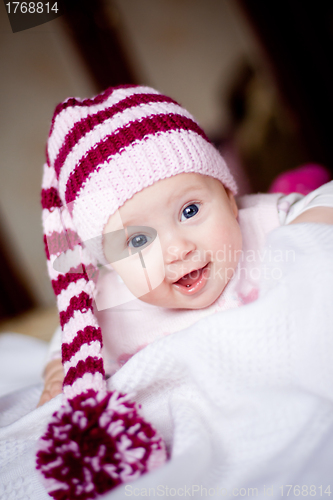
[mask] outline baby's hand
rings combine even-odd
[[[37,406],[41,406],[62,392],[62,388],[64,377],[64,372],[62,364],[61,359],[54,359],[48,363],[45,370],[45,374],[44,379],[45,379],[43,391]]]

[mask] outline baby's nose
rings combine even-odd
[[[170,264],[177,261],[182,261],[187,259],[191,253],[196,250],[196,246],[194,242],[187,239],[183,239],[182,241],[178,241],[168,245],[165,250],[165,260],[166,264]]]

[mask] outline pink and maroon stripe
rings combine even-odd
[[[79,280],[83,278],[87,280],[87,277],[85,273],[81,272],[82,273],[78,272],[77,273],[73,272],[69,272],[64,275],[58,275],[60,276],[56,280],[52,280],[52,285],[55,295],[57,296],[64,290],[68,288],[68,287],[71,283],[75,283]],[[79,268],[83,267],[80,264]]]
[[[90,115],[77,122],[66,136],[64,142],[54,163],[54,168],[57,178],[59,178],[61,168],[66,158],[75,145],[78,143],[81,138],[92,130],[98,125],[113,117],[115,115],[133,107],[135,107],[141,104],[159,103],[163,102],[177,104],[173,99],[159,94],[135,94],[126,98],[114,105],[104,110],[101,110],[92,115]]]
[[[167,115],[160,115],[150,116],[139,121],[130,123],[125,127],[106,137],[89,151],[72,172],[69,177],[66,187],[65,197],[66,203],[70,203],[75,200],[77,194],[91,173],[100,168],[103,163],[135,141],[139,141],[150,135],[167,132],[175,130],[189,130],[195,132],[209,142],[209,140],[201,128],[192,119],[176,114],[171,113]]]
[[[68,371],[64,379],[63,386],[71,385],[77,380],[83,377],[87,373],[95,374],[96,373],[100,373],[104,378],[105,372],[103,364],[103,359],[89,356],[84,361],[80,360],[76,366],[77,367],[71,367]]]
[[[78,331],[76,336],[71,343],[66,343],[62,344],[62,361],[65,362],[70,360],[80,349],[82,345],[87,344],[94,341],[99,341],[102,347],[103,343],[102,338],[101,329],[89,325],[82,330]]]
[[[61,199],[60,199],[58,191],[55,187],[52,187],[48,189],[42,189],[41,194],[41,204],[43,209],[47,209],[50,210],[56,207],[61,207],[62,205]]]
[[[70,98],[63,102],[58,104],[55,110],[51,123],[50,131],[49,136],[52,134],[56,117],[64,110],[70,107],[87,107],[100,104],[106,101],[115,90],[129,88],[135,88],[139,85],[128,84],[126,85],[122,85],[114,87],[111,87],[107,89],[102,93],[93,98],[89,98],[87,99],[81,100],[74,98]]]
[[[55,255],[67,251],[68,249],[73,250],[76,244],[82,244],[80,239],[76,232],[70,229],[65,230],[60,232],[56,231],[46,237],[47,241],[48,249],[48,253],[51,255]]]
[[[76,268],[71,268],[67,274],[63,275],[59,275],[57,279],[51,282],[55,295],[57,296],[64,290],[68,288],[69,284],[74,283],[83,278],[87,281],[91,280],[95,282],[98,276],[98,271],[94,265],[90,264],[86,266],[80,263]]]
[[[72,297],[70,301],[69,305],[65,311],[61,311],[59,315],[60,320],[60,324],[62,328],[74,315],[75,311],[79,311],[85,314],[89,310],[93,311],[92,299],[87,293],[83,291],[77,296]]]

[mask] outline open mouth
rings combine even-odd
[[[174,284],[177,289],[182,293],[186,295],[191,295],[197,292],[203,288],[205,284],[208,277],[207,274],[209,263],[202,268],[193,271],[185,275],[176,282]]]

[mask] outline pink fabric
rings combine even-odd
[[[92,373],[99,372],[103,376],[105,375],[103,363],[103,360],[95,357],[88,356],[85,360],[80,360],[75,367],[70,368],[65,376],[63,384],[64,388],[67,385],[71,385],[77,380],[83,377],[84,374],[88,373]]]
[[[59,315],[60,319],[60,324],[62,328],[69,320],[69,319],[73,317],[76,311],[87,312],[89,309],[92,310],[92,299],[87,293],[83,291],[77,296],[71,297],[70,304],[66,310],[67,311],[61,311]]]
[[[46,237],[46,241],[48,248],[49,254],[56,255],[63,252],[65,248],[70,249],[74,249],[75,245],[82,243],[78,236],[76,232],[69,229],[65,232],[65,231],[59,232],[61,233],[55,231]]]
[[[54,124],[56,119],[61,112],[69,107],[89,107],[103,103],[109,98],[109,96],[113,94],[117,87],[107,89],[102,93],[93,98],[86,99],[82,100],[74,98],[69,98],[65,101],[57,106],[55,110],[54,115],[52,119],[50,131],[49,136],[51,136],[54,128]],[[123,85],[118,88],[122,90],[127,88],[130,89],[134,88],[137,86],[129,85]]]
[[[71,357],[77,353],[80,349],[83,344],[88,344],[93,341],[98,340],[102,346],[102,338],[101,329],[90,326],[87,326],[82,330],[78,332],[76,337],[70,344],[66,343],[62,343],[62,358],[64,362],[69,361]]]
[[[135,94],[128,97],[122,101],[108,108],[99,111],[82,119],[75,124],[71,131],[67,134],[64,142],[54,163],[54,169],[58,178],[61,167],[69,153],[82,137],[92,130],[97,126],[130,108],[140,105],[148,103],[164,102],[178,104],[170,98],[157,94],[146,94],[142,96]]]
[[[164,102],[150,102],[124,109],[123,111],[115,114],[109,113],[109,117],[100,123],[95,123],[95,126],[89,130],[84,134],[78,133],[77,142],[70,148],[61,151],[67,155],[62,154],[62,164],[58,180],[60,188],[60,197],[64,199],[65,190],[68,179],[73,169],[73,164],[76,165],[85,157],[94,146],[105,141],[110,136],[125,128],[134,122],[138,122],[149,117],[153,117],[156,113],[156,106],[158,105],[158,110],[161,115],[166,114],[175,114],[192,119],[191,114],[173,102],[162,101]],[[89,119],[89,115],[88,117],[79,118],[79,122],[75,126]],[[131,179],[135,172],[132,164]],[[58,163],[59,154],[54,161]],[[143,93],[141,97],[147,96]],[[147,156],[146,159],[143,165],[147,162]],[[90,122],[90,127],[94,124]],[[149,152],[152,153],[152,147]],[[69,131],[65,140],[70,133]],[[59,147],[62,148],[60,142]],[[148,154],[149,159],[151,154]],[[171,158],[169,156],[169,163]]]
[[[123,87],[125,88],[107,89],[109,90],[107,99],[100,102],[82,106],[80,105],[81,101],[78,99],[74,99],[75,105],[71,99],[63,104],[72,101],[72,105],[64,107],[59,114],[56,115],[53,127],[48,140],[48,164],[52,166],[67,135],[76,123],[86,117],[108,107],[112,106],[121,100],[126,98],[130,95],[152,93],[158,94],[158,92],[148,87],[136,86],[138,87]],[[82,103],[87,101],[85,99]]]
[[[74,201],[81,187],[91,173],[97,169],[99,165],[110,159],[129,145],[136,141],[140,141],[149,135],[160,134],[172,130],[191,130],[206,138],[202,131],[195,122],[187,118],[170,114],[162,116],[157,115],[143,119],[139,122],[134,122],[119,130],[114,134],[106,138],[103,142],[96,144],[73,170],[67,182],[65,197],[67,203]]]
[[[296,192],[305,195],[316,189],[322,185],[328,182],[332,179],[331,173],[323,166],[315,163],[309,163],[292,170],[290,170],[279,175],[273,182],[269,189],[269,193],[281,193],[288,194]]]

